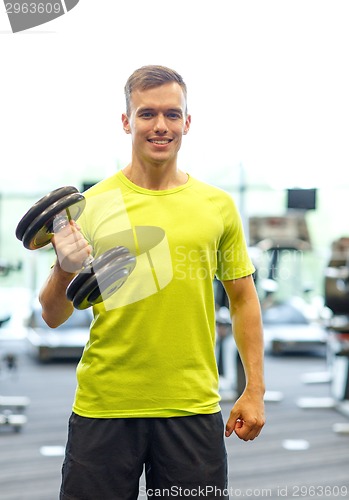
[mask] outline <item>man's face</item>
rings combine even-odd
[[[186,106],[186,102],[181,87],[175,82],[171,82],[154,88],[142,91],[138,90],[134,91],[131,96],[130,109],[130,115],[123,114],[122,119],[125,132],[132,134],[133,154],[142,163],[162,164],[176,160],[177,154],[181,146],[182,136],[188,132],[190,124],[190,116],[185,114]]]

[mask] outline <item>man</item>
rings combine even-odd
[[[139,479],[145,464],[148,495],[167,498],[184,496],[227,499],[227,467],[223,424],[219,403],[217,366],[215,359],[215,323],[213,281],[215,275],[222,281],[229,298],[234,334],[246,374],[246,389],[234,406],[225,427],[225,436],[236,435],[247,442],[258,436],[264,424],[263,397],[264,392],[262,327],[259,304],[252,276],[254,269],[248,256],[240,219],[232,199],[227,193],[196,180],[177,168],[177,157],[183,137],[189,131],[191,118],[187,111],[185,82],[174,70],[160,66],[147,66],[134,71],[125,85],[126,111],[122,116],[123,130],[132,137],[132,159],[124,169],[86,191],[87,205],[77,224],[73,222],[54,236],[53,242],[58,258],[40,294],[44,320],[53,328],[67,319],[74,309],[65,296],[65,288],[91,251],[97,256],[115,245],[125,245],[137,256],[137,265],[125,284],[113,295],[95,307],[89,340],[77,369],[78,384],[69,429],[61,492],[61,499],[121,500],[138,499]]]

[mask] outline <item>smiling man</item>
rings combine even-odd
[[[147,495],[162,498],[228,498],[227,461],[224,439],[234,433],[242,440],[252,440],[258,436],[264,424],[263,342],[260,308],[252,276],[254,268],[248,255],[240,217],[230,194],[195,179],[177,167],[177,158],[183,137],[190,129],[191,118],[187,111],[187,89],[182,77],[171,69],[161,66],[146,66],[134,71],[125,85],[126,111],[122,116],[123,129],[132,137],[132,160],[123,170],[100,182],[85,193],[87,203],[78,225],[73,222],[52,238],[59,257],[40,293],[44,319],[52,326],[57,326],[68,318],[74,308],[65,295],[66,287],[74,275],[63,270],[58,263],[67,258],[77,269],[92,250],[98,255],[114,245],[125,234],[131,234],[130,244],[137,257],[136,268],[125,284],[111,297],[95,306],[89,339],[77,369],[77,388],[70,421],[60,500],[137,500],[139,492],[139,479],[145,467]],[[221,414],[217,367],[215,356],[215,305],[212,282],[215,276],[222,281],[229,298],[234,336],[246,374],[246,388],[234,405],[225,426]]]

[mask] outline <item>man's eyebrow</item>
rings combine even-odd
[[[137,113],[147,112],[151,112],[154,111],[154,108],[148,107],[141,107],[137,109]]]
[[[157,111],[156,108],[148,107],[140,107],[139,109],[138,107],[137,114],[138,114],[146,112],[155,112]],[[169,108],[164,111],[169,112],[174,112],[183,115],[183,111],[182,108],[178,107],[174,107],[176,108]]]
[[[178,113],[182,115],[183,113],[183,112],[182,108],[176,107],[177,108],[172,108],[168,109],[168,112],[173,112]]]

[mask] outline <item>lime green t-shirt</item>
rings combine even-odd
[[[219,411],[218,374],[214,350],[215,342],[215,314],[213,288],[213,279],[228,280],[237,279],[251,274],[255,271],[248,255],[240,218],[231,196],[225,192],[190,177],[186,184],[170,190],[154,191],[142,188],[129,181],[121,172],[97,184],[85,193],[87,202],[79,223],[86,238],[91,244],[96,257],[114,246],[125,245],[137,256],[136,266],[126,282],[116,293],[94,307],[94,319],[91,326],[90,337],[77,368],[77,387],[73,410],[80,416],[102,418],[129,417],[165,417],[195,414],[207,414]]]

